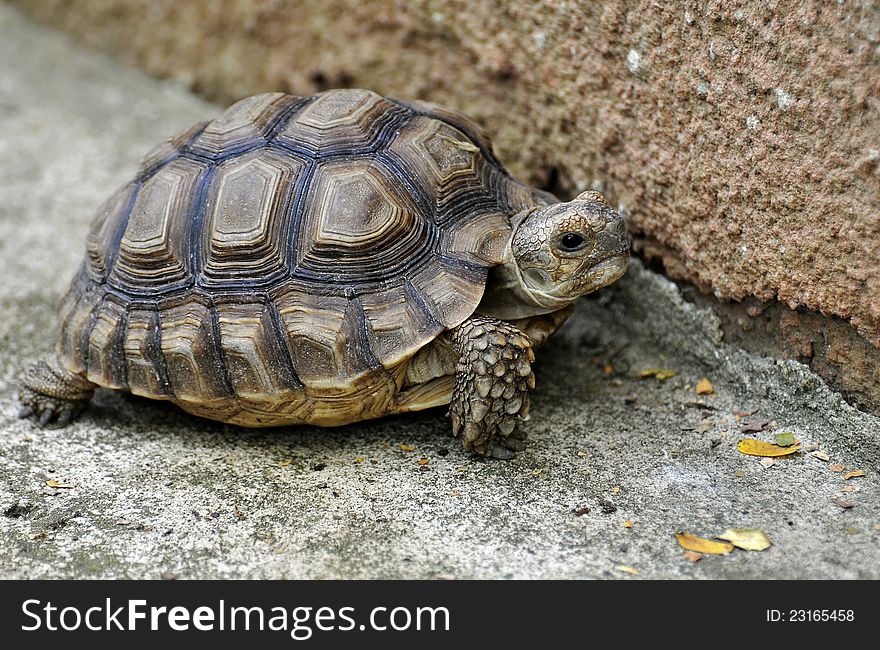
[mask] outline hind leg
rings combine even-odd
[[[63,368],[55,355],[47,355],[24,369],[20,378],[19,399],[21,406],[18,417],[34,417],[42,426],[54,421],[61,426],[66,425],[84,408],[97,386],[84,378]]]

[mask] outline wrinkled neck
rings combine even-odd
[[[483,298],[476,311],[480,314],[505,320],[512,320],[550,313],[563,308],[572,303],[570,300],[564,300],[533,291],[528,285],[523,277],[512,250],[512,236],[506,246],[502,263],[490,270],[486,288]],[[520,223],[532,212],[528,210],[518,214],[512,221],[513,231],[515,232]]]

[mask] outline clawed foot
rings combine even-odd
[[[26,387],[20,387],[18,397],[20,405],[17,417],[24,418],[34,418],[42,427],[54,422],[59,426],[66,426],[79,414],[85,404],[84,400],[70,400],[43,395],[33,391]]]
[[[59,426],[65,426],[71,422],[87,403],[96,386],[80,376],[65,369],[53,355],[48,355],[25,368],[21,375],[18,398],[21,405],[18,415],[22,418],[35,418],[42,427],[53,422]]]

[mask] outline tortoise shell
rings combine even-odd
[[[64,366],[99,385],[175,402],[195,414],[251,426],[304,422],[336,424],[394,412],[392,401],[401,388],[406,361],[445,330],[461,323],[475,311],[484,291],[488,270],[500,262],[510,236],[510,216],[547,198],[512,179],[494,157],[489,141],[470,119],[435,105],[396,102],[365,90],[334,90],[307,98],[272,92],[244,99],[210,122],[197,124],[146,155],[134,179],[102,206],[87,237],[87,257],[62,303],[59,354]]]

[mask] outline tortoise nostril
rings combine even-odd
[[[615,214],[609,216],[608,221],[603,229],[597,236],[598,247],[603,250],[608,251],[621,251],[629,248],[629,239],[624,220],[619,216]]]

